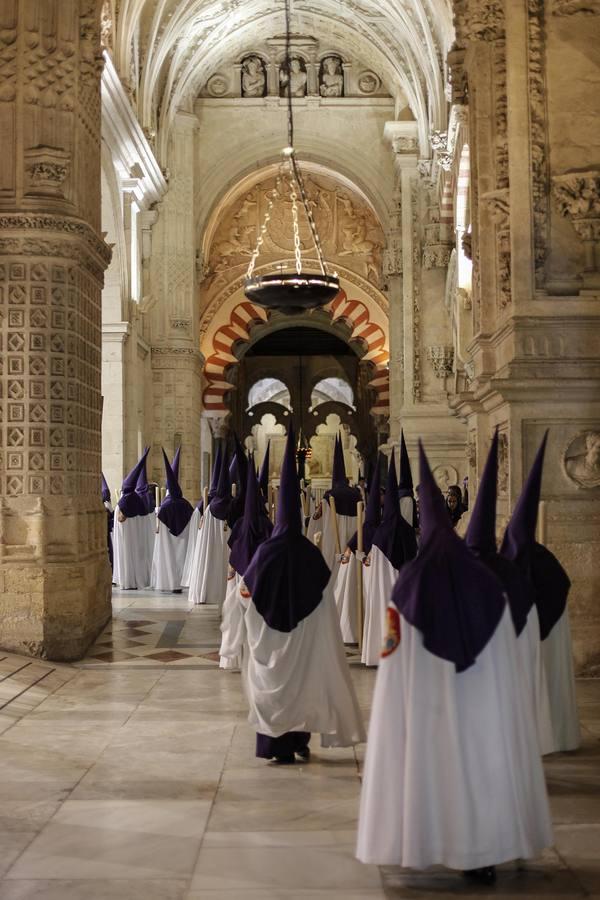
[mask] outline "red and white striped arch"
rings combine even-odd
[[[233,353],[234,344],[240,341],[246,342],[250,340],[251,325],[268,322],[268,312],[244,299],[236,305],[230,315],[228,323],[218,328],[212,338],[210,354],[206,358],[204,373],[207,384],[203,394],[204,416],[219,418],[225,416],[228,411],[225,401],[225,394],[235,388],[226,378],[227,367],[237,364],[239,360]],[[389,415],[389,376],[388,369],[389,353],[386,347],[386,334],[380,325],[372,321],[366,304],[360,300],[349,299],[343,289],[326,309],[330,313],[332,322],[343,321],[352,328],[351,339],[360,339],[366,344],[367,350],[363,358],[372,362],[375,368],[374,376],[370,383],[376,392],[377,398],[371,411],[373,415]]]

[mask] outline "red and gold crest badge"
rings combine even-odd
[[[386,611],[387,625],[387,632],[381,654],[382,659],[389,656],[394,652],[400,643],[401,635],[400,616],[398,611],[395,606],[389,605]]]

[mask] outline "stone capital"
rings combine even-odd
[[[419,150],[419,146],[417,132],[417,122],[389,121],[384,124],[384,139],[389,143],[394,154],[396,167],[400,169],[416,167]]]

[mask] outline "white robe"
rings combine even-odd
[[[151,587],[157,590],[170,592],[181,589],[183,568],[188,544],[189,523],[180,535],[176,536],[171,533],[165,524],[157,520],[159,529],[155,540],[151,574]]]
[[[565,607],[563,614],[541,645],[548,689],[555,751],[565,751],[577,749],[580,745],[581,739],[576,702],[575,685],[568,607]]]
[[[246,641],[245,614],[245,607],[239,592],[239,588],[242,580],[238,573],[234,571],[233,575],[228,575],[226,594],[222,611],[221,632],[222,636],[220,650],[220,669],[242,669],[243,649]]]
[[[154,521],[154,517],[150,515],[127,518],[124,522],[119,522],[119,509],[115,513],[113,536],[114,540],[113,551],[114,559],[113,582],[122,589],[142,589],[150,586],[151,566],[151,557],[149,553],[148,530],[148,520]]]
[[[306,534],[307,538],[314,543],[315,534],[320,531],[322,535],[319,547],[326,563],[335,576],[340,563],[339,556],[345,549],[350,539],[355,533],[357,529],[357,516],[345,516],[337,514],[337,525],[339,536],[339,552],[337,546],[334,518],[328,502],[324,499],[321,506],[322,514],[319,519],[310,518]]]
[[[358,640],[358,578],[360,574],[360,570],[364,568],[355,553],[351,553],[348,562],[344,564],[340,563],[334,583],[334,597],[339,618],[343,641],[347,644],[356,644]]]
[[[250,708],[249,721],[257,732],[274,737],[293,731],[320,733],[322,747],[352,746],[365,740],[364,725],[354,690],[342,640],[330,581],[317,608],[288,634],[270,628],[250,600],[245,615],[249,651],[244,682]]]
[[[421,869],[438,864],[463,871],[538,855],[553,842],[549,809],[530,696],[523,691],[514,631],[508,606],[495,633],[472,667],[457,675],[454,664],[436,657],[424,648],[421,634],[400,615],[401,644],[388,656],[381,659],[377,676],[363,779],[358,832],[357,855],[362,862]]]
[[[363,568],[364,573],[368,572],[368,576],[364,580],[364,623],[361,662],[368,666],[378,666],[386,628],[386,610],[392,594],[393,588],[398,577],[398,571],[394,568],[385,555],[377,546],[373,545],[370,552],[370,566]]]
[[[201,519],[201,515],[198,509],[194,507],[188,530],[188,538],[185,558],[183,568],[181,581],[182,587],[189,587],[191,566],[194,552],[198,529]]]
[[[531,609],[524,627],[517,639],[517,646],[524,677],[534,710],[540,751],[542,755],[554,752],[555,746],[548,695],[548,691],[544,667],[537,611],[534,604]]]
[[[197,532],[193,558],[190,569],[189,600],[197,605],[209,603],[218,605],[220,612],[225,598],[229,550],[227,539],[230,533],[225,522],[211,515],[210,504],[205,514],[202,528]]]

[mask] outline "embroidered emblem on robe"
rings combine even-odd
[[[401,634],[400,619],[400,615],[396,608],[389,605],[386,611],[387,627],[387,633],[384,641],[384,645],[381,652],[381,657],[384,658],[392,654],[400,643]]]

